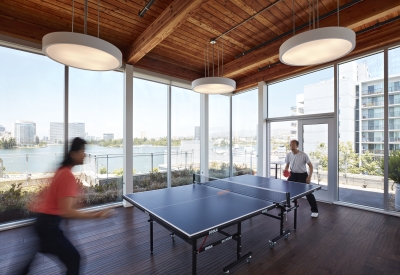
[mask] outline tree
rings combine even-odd
[[[339,144],[339,172],[344,172],[346,177],[348,172],[355,174],[359,173],[360,172],[359,167],[359,155],[355,152],[353,148],[353,144],[349,141],[347,143],[341,142]],[[346,180],[347,182],[347,177]]]
[[[370,151],[366,150],[361,156],[361,162],[362,164],[360,168],[360,172],[364,174],[373,175],[378,175],[379,163],[379,162],[375,160],[373,155]]]
[[[327,170],[328,168],[328,161],[327,146],[324,144],[326,143],[321,143],[317,144],[316,152],[310,152],[310,157],[319,161],[319,166],[321,166],[323,170]]]
[[[39,145],[40,141],[38,136],[36,136],[35,139],[35,144],[38,145]]]

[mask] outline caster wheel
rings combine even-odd
[[[250,262],[250,258],[247,258],[246,261],[248,264]]]
[[[283,237],[286,239],[288,239],[289,235],[291,234],[289,233],[288,233]]]
[[[274,247],[276,243],[274,242],[272,242],[270,241],[269,245],[271,249],[274,248]]]
[[[227,274],[229,273],[229,270],[228,270],[223,273]]]

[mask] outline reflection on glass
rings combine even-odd
[[[280,178],[285,179],[282,173],[285,166],[285,157],[290,151],[289,145],[291,140],[297,139],[298,135],[297,130],[297,121],[289,121],[285,122],[274,122],[270,123],[270,132],[271,130],[270,138],[270,146],[269,150],[270,154],[270,177]]]
[[[333,67],[322,70],[274,84],[268,86],[268,118],[305,115],[332,112],[334,111],[334,90]]]
[[[121,110],[123,109],[122,101],[123,93],[123,73],[113,71],[105,72],[98,72],[69,68],[69,114],[68,137],[69,141],[76,137],[80,137],[87,140],[85,165],[75,167],[73,171],[85,189],[88,197],[89,198],[85,204],[92,205],[122,201],[123,150],[123,118]],[[63,127],[63,122],[52,123],[51,127]]]
[[[400,174],[398,171],[400,160],[400,91],[400,48],[389,49],[388,56],[389,65],[388,63],[389,76],[388,80],[389,108],[389,149],[390,153],[389,158],[389,187],[388,206],[390,211],[400,211],[400,183]]]
[[[133,178],[134,192],[137,192],[162,188],[166,188],[167,184],[167,95],[168,87],[167,85],[135,78],[133,90],[133,157]],[[172,150],[177,150],[177,145],[173,143]]]
[[[313,173],[311,183],[316,184],[322,185],[322,189],[327,190],[328,180],[328,124],[317,124],[315,125],[303,125],[303,151],[308,154],[313,165]]]
[[[211,95],[209,98],[209,176],[211,177],[224,178],[229,177],[230,164],[229,151],[229,137],[230,133],[229,128],[230,122],[229,118],[230,114],[230,99],[228,96],[216,95]]]
[[[195,93],[191,90],[176,87],[172,87],[171,130],[173,150],[172,151],[171,161],[172,179],[171,185],[174,186],[184,185],[192,183],[193,179],[193,173],[199,174],[200,168],[200,94]]]
[[[55,121],[63,122],[64,66],[57,63],[44,56],[7,48],[0,47],[0,164],[0,223],[6,223],[31,217],[27,204],[35,199],[39,193],[46,185],[63,158],[63,148],[64,138],[56,141],[50,140],[51,134],[51,123]]]
[[[383,156],[384,109],[383,102],[383,53],[379,53],[343,64],[339,65],[339,150],[338,154],[339,160],[338,166],[339,172],[339,200],[343,201],[383,209],[383,181],[382,170],[380,167],[380,162]]]
[[[233,160],[233,175],[252,174],[256,174],[257,168],[257,145],[258,101],[258,90],[253,90],[234,96],[232,99],[232,138],[233,142],[232,146]]]

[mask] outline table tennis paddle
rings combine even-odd
[[[288,170],[284,170],[283,172],[283,176],[286,177],[290,177],[290,172]]]

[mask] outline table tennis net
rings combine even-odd
[[[247,185],[244,181],[243,183],[231,181],[228,179],[221,179],[203,176],[202,175],[194,174],[193,177],[193,182],[199,184],[208,186],[223,190],[227,192],[231,192],[263,200],[272,201],[270,202],[276,203],[290,205],[290,193],[288,192],[279,191],[266,188],[259,187]]]

